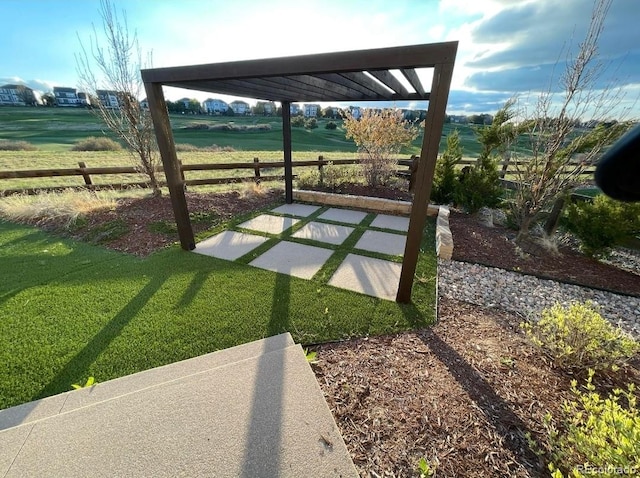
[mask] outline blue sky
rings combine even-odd
[[[567,51],[575,50],[589,22],[593,0],[213,0],[115,0],[116,8],[126,11],[130,30],[137,32],[142,50],[153,52],[153,66],[157,67],[406,45],[455,40],[460,42],[448,108],[449,114],[493,113],[510,97],[534,98],[537,91],[547,88],[554,72],[557,80]],[[9,53],[0,61],[0,84],[21,82],[39,90],[48,90],[55,86],[79,86],[74,55],[80,51],[79,38],[88,43],[95,24],[100,34],[99,0],[0,0],[3,21],[0,42]],[[621,106],[633,118],[640,117],[640,44],[639,38],[640,0],[613,0],[600,45],[601,58],[609,67],[600,82],[604,85],[611,78],[625,87]],[[188,96],[203,100],[212,94],[168,89],[166,93],[168,100]]]

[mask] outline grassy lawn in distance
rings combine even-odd
[[[321,278],[308,281],[248,266],[185,252],[175,246],[143,259],[50,235],[33,228],[0,221],[0,362],[4,364],[0,382],[0,409],[69,390],[74,383],[84,383],[89,376],[102,381],[240,344],[289,330],[298,343],[314,343],[354,336],[376,335],[428,325],[434,320],[436,263],[434,249],[434,223],[430,220],[419,261],[412,305],[402,305],[327,286]]]

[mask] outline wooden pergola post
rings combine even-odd
[[[453,70],[453,62],[435,65],[432,83],[431,94],[425,122],[425,129],[416,178],[415,194],[413,200],[399,285],[396,301],[402,303],[409,303],[411,299],[411,294],[426,217],[435,169],[446,111],[449,91]]]
[[[178,231],[179,238],[182,249],[189,251],[195,249],[195,240],[189,216],[184,189],[184,184],[177,156],[167,108],[161,84],[144,82],[144,84],[153,121],[155,133],[171,198],[171,202]]]
[[[293,188],[292,159],[292,146],[291,123],[290,107],[291,103],[287,101],[281,102],[282,112],[283,141],[284,163],[285,189],[285,202],[290,205],[293,201],[293,196],[292,192]]]

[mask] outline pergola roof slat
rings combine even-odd
[[[392,74],[389,71],[383,70],[381,71],[369,71],[369,73],[394,91],[398,94],[402,96],[407,96],[409,93],[405,86]]]
[[[374,80],[367,76],[362,72],[353,73],[345,72],[346,73],[341,73],[341,75],[355,82],[368,89],[374,94],[372,99],[392,99],[393,92],[388,90]]]
[[[401,69],[401,71],[404,76],[409,82],[419,95],[425,95],[425,90],[415,70],[416,69]]]

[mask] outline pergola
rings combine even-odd
[[[169,190],[181,245],[184,250],[195,249],[195,241],[186,203],[184,188],[162,86],[169,86],[278,102],[282,105],[285,196],[287,204],[293,201],[293,187],[290,106],[291,102],[354,102],[410,100],[429,100],[423,140],[416,176],[415,188],[398,292],[395,300],[406,303],[410,301],[412,288],[442,130],[458,42],[440,43],[332,53],[141,70]],[[425,68],[433,69],[433,75],[430,89],[425,88],[415,70]],[[398,69],[411,87],[412,92],[392,72]]]

